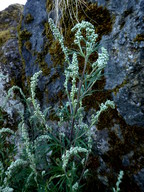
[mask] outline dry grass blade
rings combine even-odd
[[[78,15],[78,11],[79,7],[83,6],[81,5],[86,6],[86,2],[83,0],[54,0],[54,6],[56,18],[56,26],[60,27],[59,24],[59,18],[62,17],[62,19],[65,12],[69,12],[68,13],[73,24],[74,26],[74,22],[72,21],[77,20],[75,21],[79,22]]]

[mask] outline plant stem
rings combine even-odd
[[[86,168],[87,163],[89,158],[89,152],[86,158],[85,164],[81,174],[80,178],[78,182],[79,185],[81,181]]]
[[[77,103],[72,119],[72,124],[71,129],[70,140],[72,143],[73,136],[74,126],[75,120],[75,116],[79,107],[80,95],[81,90],[84,76],[87,64],[88,59],[86,55],[85,60],[83,72],[81,78],[79,82],[78,92],[77,99]]]

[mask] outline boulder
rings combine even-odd
[[[19,21],[20,16],[22,15],[23,7],[23,6],[16,4],[12,5],[11,5],[3,11],[0,12],[0,75],[0,97],[1,119],[5,121],[2,123],[1,121],[1,126],[7,127],[8,126],[13,127],[11,128],[16,129],[15,125],[20,119],[18,114],[24,110],[23,104],[21,103],[18,93],[17,95],[12,93],[4,108],[4,105],[9,88],[10,88],[15,85],[21,86],[21,82],[22,66],[21,58],[19,52],[18,39],[17,28]]]

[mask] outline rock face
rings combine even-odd
[[[144,82],[143,78],[144,74],[143,59],[144,52],[143,48],[144,44],[143,30],[144,26],[143,21],[143,6],[144,2],[143,0],[135,1],[129,1],[129,0],[122,2],[109,0],[109,1],[101,0],[96,0],[92,3],[98,3],[98,6],[106,7],[113,19],[113,24],[111,32],[102,37],[101,43],[107,47],[110,57],[108,64],[105,70],[105,75],[106,79],[105,90],[108,90],[112,92],[113,98],[117,106],[117,110],[129,125],[144,126],[144,104],[143,100],[144,90]],[[22,51],[26,66],[25,70],[27,78],[32,75],[38,70],[42,69],[46,75],[41,78],[41,86],[39,86],[40,91],[43,92],[43,102],[45,106],[46,98],[48,98],[51,103],[58,101],[57,95],[61,95],[63,88],[63,81],[64,77],[62,75],[61,68],[59,68],[59,64],[57,61],[57,69],[52,67],[52,61],[48,45],[47,34],[45,34],[47,19],[49,14],[46,10],[46,3],[50,4],[50,2],[45,0],[41,1],[37,0],[33,5],[33,1],[28,1],[24,10],[24,18],[22,22],[22,30],[25,30],[29,32],[30,38],[24,37],[22,43],[26,45],[22,47]],[[57,81],[56,75],[61,81]],[[51,68],[49,70],[45,68]]]
[[[111,191],[111,187],[115,185],[117,176],[120,170],[124,170],[124,177],[121,187],[122,191],[144,191],[143,179],[144,177],[144,140],[143,138],[144,132],[144,68],[143,64],[144,58],[144,52],[143,48],[144,44],[143,24],[144,0],[94,0],[79,9],[79,20],[83,19],[92,22],[95,26],[96,31],[99,35],[99,42],[107,48],[110,58],[107,66],[104,72],[104,77],[93,88],[103,90],[87,98],[84,104],[86,107],[87,120],[89,121],[90,108],[97,110],[99,106],[92,101],[104,102],[107,99],[113,99],[117,105],[115,110],[110,109],[100,117],[98,125],[92,127],[93,137],[95,144],[95,155],[90,158],[88,166],[92,173],[92,178],[90,178],[86,187],[86,191]],[[52,105],[54,109],[59,105],[64,98],[64,91],[63,87],[64,77],[63,73],[64,69],[64,62],[63,55],[58,43],[53,40],[48,24],[48,16],[55,18],[55,13],[52,8],[53,0],[28,0],[25,6],[22,18],[18,28],[18,37],[15,28],[20,17],[11,19],[4,16],[4,12],[0,12],[0,24],[5,24],[5,27],[0,28],[0,32],[3,32],[4,38],[0,35],[0,47],[1,45],[0,56],[1,60],[0,65],[0,72],[4,75],[9,76],[0,80],[0,102],[1,104],[6,94],[6,90],[14,84],[19,85],[23,90],[27,94],[29,88],[30,78],[37,71],[42,70],[43,74],[40,78],[37,91],[37,96],[40,102],[42,109]],[[64,29],[66,25],[66,31],[63,31],[66,41],[68,47],[72,44],[73,36],[70,31],[72,24],[71,20],[68,14],[64,14],[64,23],[61,19],[60,24]],[[14,10],[15,15],[21,14],[21,6],[8,7],[7,13],[11,13]],[[18,98],[15,100],[9,101],[14,103],[17,109],[22,109],[22,106]],[[15,114],[11,110],[11,104],[8,104],[6,111],[9,114]],[[55,120],[50,115],[51,121]],[[19,47],[20,56],[18,52]]]
[[[46,10],[46,0],[41,0],[43,1],[36,0],[33,4],[33,1],[28,1],[25,7],[24,11],[24,15],[21,26],[21,32],[20,30],[21,35],[22,53],[23,59],[24,57],[25,69],[25,73],[27,81],[26,84],[29,84],[29,78],[36,72],[40,70],[42,70],[44,75],[40,78],[40,82],[38,87],[41,94],[42,95],[41,100],[41,104],[43,107],[47,105],[53,105],[53,103],[55,103],[59,100],[58,95],[63,89],[64,75],[63,77],[62,71],[57,65],[57,68],[52,68],[52,63],[50,54],[48,51],[48,41],[45,34],[45,23],[47,23],[48,19],[48,14]],[[29,38],[26,34],[27,31],[29,34]],[[57,79],[58,75],[61,80]]]
[[[97,1],[99,5],[106,6],[110,13],[115,16],[115,22],[113,26],[113,29],[109,36],[102,38],[104,43],[108,38],[109,42],[106,45],[109,51],[110,59],[105,71],[106,81],[105,89],[110,90],[115,89],[117,86],[118,88],[117,92],[113,96],[114,100],[117,104],[117,108],[119,112],[129,125],[133,125],[144,126],[144,104],[143,100],[144,96],[144,68],[143,64],[144,60],[144,25],[143,19],[144,13],[144,1],[142,0],[138,1],[134,0],[128,0],[124,1]]]
[[[0,12],[0,75],[1,73],[0,82],[0,107],[2,107],[5,101],[8,89],[14,85],[18,85],[21,86],[21,79],[22,65],[20,56],[19,51],[17,30],[17,26],[19,22],[19,19],[21,15],[24,7],[17,4],[16,5],[12,5],[3,11]],[[7,124],[11,124],[12,127],[16,122],[18,119],[20,110],[21,111],[23,111],[23,106],[18,97],[14,98],[13,97],[14,95],[12,94],[5,107],[3,112],[7,114],[9,120],[4,122],[4,126],[7,126]]]

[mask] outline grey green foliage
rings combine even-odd
[[[119,187],[121,182],[122,182],[123,177],[124,173],[125,172],[121,171],[120,172],[118,176],[118,179],[116,183],[116,188],[113,188],[113,192],[119,192],[120,191],[120,187]]]
[[[13,87],[9,90],[7,100],[14,88],[19,90],[26,104],[26,114],[28,118],[26,118],[25,114],[21,114],[21,122],[18,124],[21,143],[22,147],[19,159],[12,161],[4,173],[3,170],[3,164],[1,161],[1,171],[0,176],[4,175],[3,178],[3,182],[1,188],[3,192],[6,187],[17,192],[21,187],[21,191],[25,192],[33,190],[38,191],[55,191],[64,192],[62,191],[70,192],[81,191],[83,187],[82,184],[82,180],[87,177],[89,171],[86,167],[87,162],[92,149],[93,141],[92,143],[91,127],[98,122],[100,114],[109,107],[114,108],[115,106],[113,102],[108,100],[100,105],[100,110],[91,116],[91,123],[85,122],[83,116],[84,112],[83,99],[88,95],[92,94],[92,88],[96,81],[100,79],[102,75],[102,71],[106,64],[108,59],[108,55],[105,48],[101,48],[98,59],[92,63],[89,60],[90,55],[97,50],[96,45],[97,34],[95,34],[94,26],[91,23],[83,21],[75,26],[72,30],[75,34],[75,38],[74,42],[78,47],[78,51],[70,51],[64,44],[64,39],[55,25],[52,19],[49,19],[49,23],[54,36],[59,42],[64,53],[67,66],[64,72],[65,78],[64,86],[67,97],[67,102],[59,108],[57,115],[59,117],[58,126],[60,131],[64,125],[67,130],[58,132],[54,126],[50,127],[47,122],[47,118],[45,114],[41,109],[40,105],[36,98],[36,87],[38,82],[38,78],[42,75],[42,71],[35,73],[31,80],[30,88],[31,94],[29,98],[25,98],[25,96],[20,88],[16,86]],[[82,73],[79,72],[78,56],[84,58],[83,69]],[[86,71],[88,64],[91,64],[91,71],[89,73]],[[9,131],[12,133],[9,129],[2,129],[1,132]],[[87,33],[83,37],[83,29]],[[86,45],[82,47],[82,42]],[[68,84],[72,84],[69,89]]]

